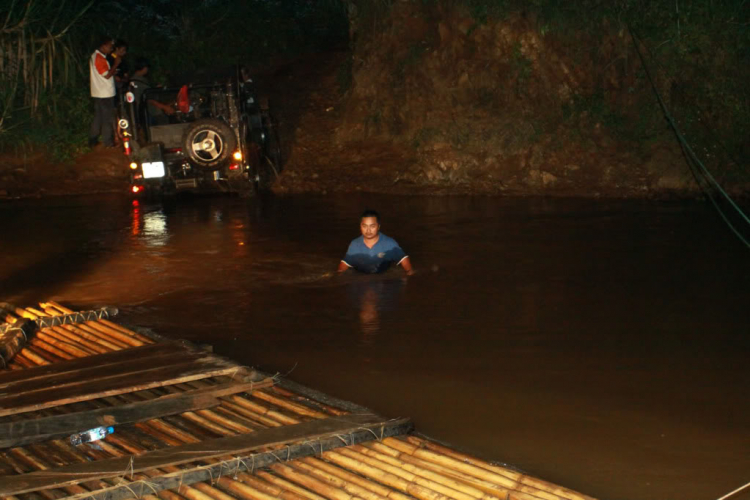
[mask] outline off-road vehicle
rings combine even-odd
[[[276,125],[266,101],[258,99],[252,80],[237,70],[233,76],[220,83],[192,84],[171,88],[150,88],[144,91],[138,103],[132,88],[125,92],[120,105],[118,126],[126,152],[130,157],[131,192],[135,195],[172,194],[182,191],[205,192],[251,192],[281,170],[281,154]],[[163,105],[169,106],[165,114]]]

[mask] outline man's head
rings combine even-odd
[[[121,39],[120,39],[113,43],[113,51],[118,57],[122,57],[126,55],[128,47],[128,43]]]
[[[98,50],[102,53],[106,55],[110,54],[112,52],[114,45],[114,40],[108,36],[104,36],[99,41]]]
[[[368,209],[362,213],[360,221],[360,227],[363,237],[367,240],[371,240],[378,237],[380,228],[380,218],[377,211]]]
[[[134,75],[143,76],[147,75],[150,67],[149,61],[145,58],[137,58],[134,68]]]

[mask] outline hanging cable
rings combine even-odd
[[[688,164],[695,175],[695,164],[699,167],[698,171],[703,177],[715,190],[719,192],[730,205],[750,227],[750,219],[721,186],[706,167],[702,163],[682,135],[664,102],[649,71],[647,64],[638,46],[638,41],[631,27],[627,26],[636,51],[640,59],[649,82],[656,96],[663,113],[685,153]],[[750,241],[744,237],[737,227],[730,221],[728,217],[708,190],[703,189],[708,197],[724,221],[740,240],[750,249]],[[703,187],[699,181],[699,186]]]

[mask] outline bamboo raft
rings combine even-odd
[[[0,372],[0,498],[24,500],[80,499],[111,500],[134,498],[173,500],[388,500],[593,500],[585,495],[457,451],[411,433],[413,427],[410,419],[385,419],[367,409],[234,363],[184,342],[171,341],[125,327],[110,320],[116,309],[76,312],[51,301],[23,309],[0,303],[0,355],[6,369]],[[103,425],[115,427],[115,432],[98,441],[72,446],[69,435]]]

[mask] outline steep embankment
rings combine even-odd
[[[370,190],[374,191],[603,196],[659,196],[694,193],[698,189],[679,149],[659,110],[627,31],[604,23],[591,33],[551,33],[529,14],[517,13],[498,21],[479,21],[458,10],[435,7],[427,12],[421,2],[396,2],[381,30],[361,36],[352,57],[315,66],[317,73],[326,72],[312,96],[294,120],[286,170],[273,188],[278,192]],[[335,91],[344,86],[343,97]]]
[[[10,154],[0,155],[0,200],[8,199],[62,195],[81,195],[105,192],[118,192],[125,193],[128,188],[128,166],[129,161],[120,148],[97,148],[79,157],[72,163],[62,163],[51,161],[49,152],[38,152],[30,155]]]

